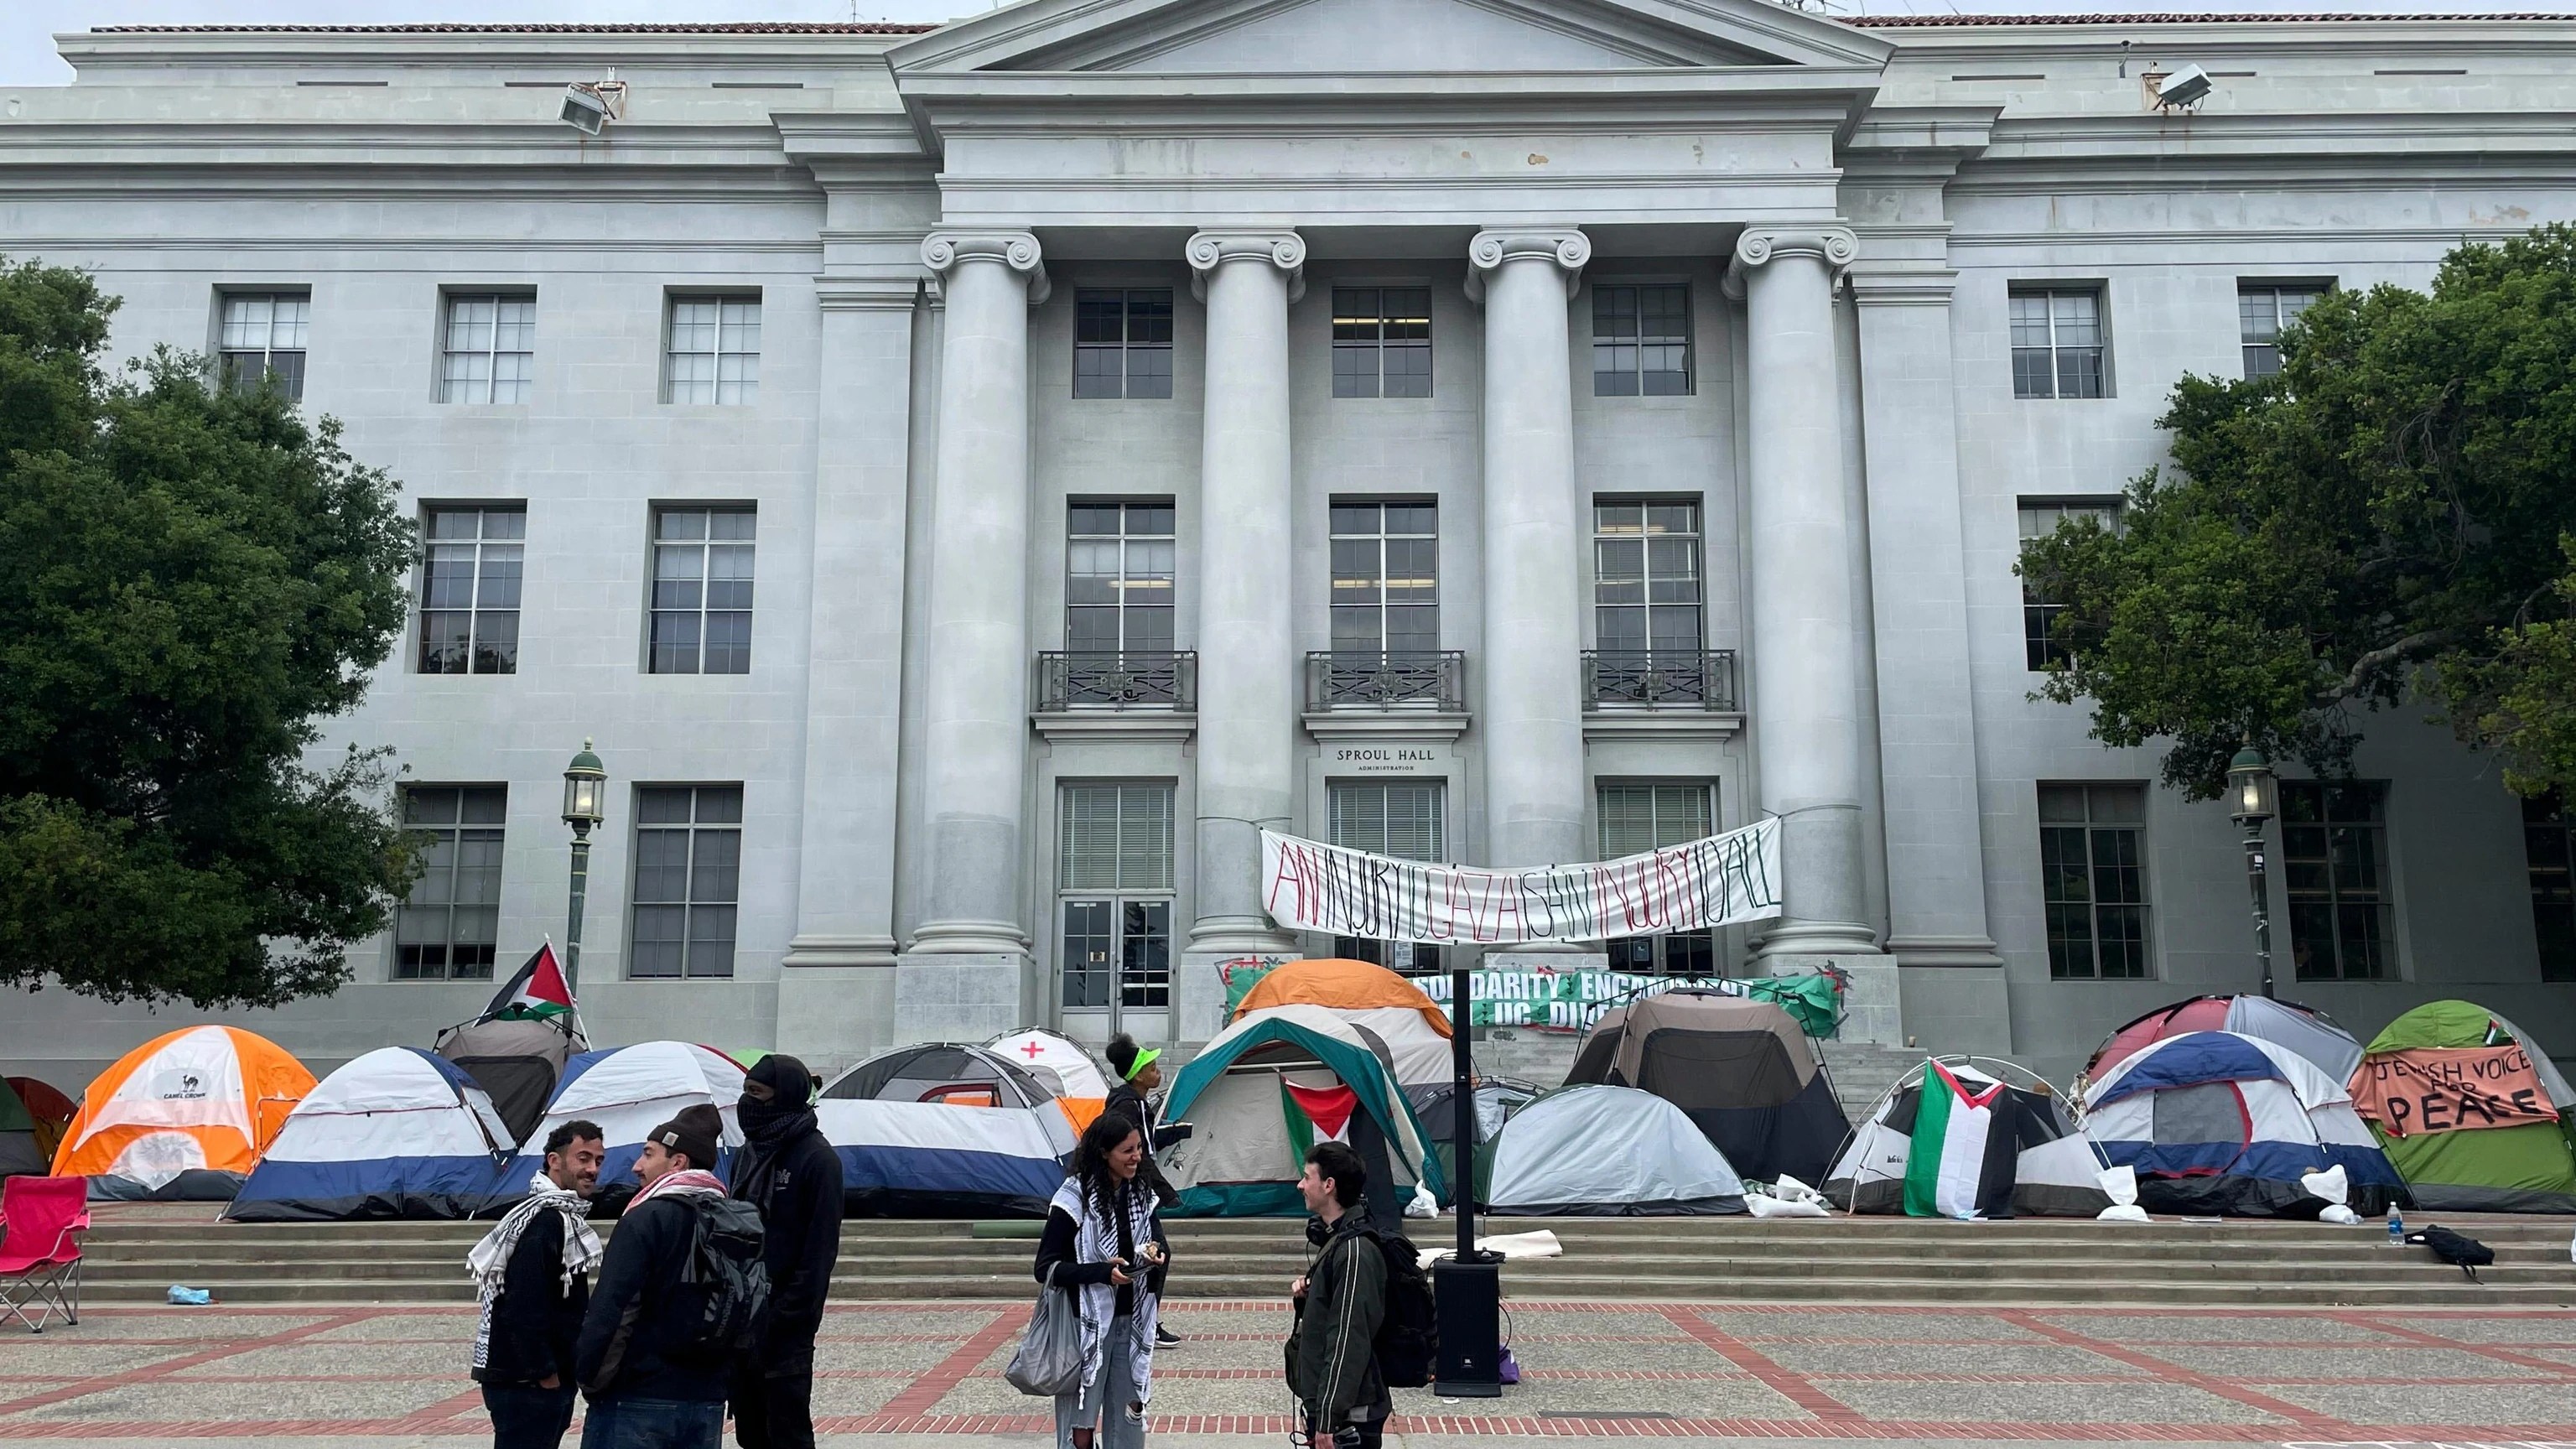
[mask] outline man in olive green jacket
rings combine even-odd
[[[1298,1318],[1287,1347],[1288,1381],[1316,1449],[1378,1449],[1393,1405],[1373,1348],[1386,1309],[1386,1266],[1363,1200],[1367,1173],[1356,1153],[1346,1144],[1327,1141],[1308,1153],[1299,1187],[1313,1216],[1307,1234],[1320,1251],[1292,1288]]]

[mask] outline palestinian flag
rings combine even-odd
[[[1914,1117],[1904,1183],[1904,1209],[1907,1215],[1968,1220],[2011,1217],[2017,1163],[2017,1136],[2004,1112],[2010,1103],[2006,1086],[1996,1081],[1974,1092],[1940,1062],[1928,1062]]]
[[[540,947],[492,998],[481,1020],[547,1019],[571,1013],[576,1005],[548,942]]]
[[[1349,1128],[1359,1104],[1356,1093],[1347,1085],[1319,1088],[1299,1086],[1282,1080],[1282,1107],[1294,1160],[1301,1164],[1318,1141],[1349,1141]]]

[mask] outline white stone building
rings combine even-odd
[[[2103,507],[2162,454],[2155,421],[2177,377],[2263,366],[2277,322],[2324,288],[2426,283],[2447,248],[2576,214],[2576,20],[2120,17],[1830,21],[1753,0],[1032,0],[945,26],[154,28],[62,36],[77,84],[0,94],[0,253],[92,268],[118,296],[117,353],[171,343],[288,374],[420,511],[426,552],[412,630],[331,743],[390,744],[436,863],[396,933],[359,948],[344,992],[246,1020],[319,1065],[462,1018],[565,914],[559,770],[590,737],[613,779],[593,862],[580,989],[596,1034],[789,1049],[838,1064],[893,1042],[1041,1021],[1189,1043],[1214,1029],[1222,958],[1336,946],[1279,933],[1259,911],[1255,823],[1400,854],[1500,866],[1584,861],[1784,814],[1790,916],[1763,937],[1604,943],[1615,959],[1758,972],[1826,956],[1853,970],[1881,1039],[2001,1052],[2065,1073],[2108,1028],[2166,999],[2255,985],[2241,853],[2223,810],[2156,787],[2156,755],[2092,744],[2082,711],[2039,702],[2016,543],[2065,509]],[[2270,889],[2282,987],[2367,1033],[2420,999],[2469,994],[2576,1050],[2567,826],[2525,818],[2492,766],[2409,714],[2370,717],[2358,787],[2295,787]],[[73,1081],[171,1019],[45,991],[0,1007],[0,1062]],[[567,83],[616,80],[623,113],[592,138],[557,119]],[[2190,64],[2213,79],[2196,109],[2159,109],[2158,84]]]

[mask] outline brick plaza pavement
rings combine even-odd
[[[1899,1442],[2544,1444],[2576,1441],[2576,1312],[1875,1308],[1659,1303],[1597,1304],[1513,1303],[1512,1340],[1526,1377],[1500,1401],[1443,1402],[1421,1392],[1402,1393],[1392,1442],[1423,1449],[1592,1437]],[[215,1440],[314,1449],[465,1445],[489,1430],[463,1369],[474,1316],[464,1308],[100,1308],[40,1336],[0,1333],[0,1443]],[[1045,1404],[1017,1396],[998,1374],[1027,1315],[1025,1306],[947,1303],[836,1306],[818,1355],[817,1425],[839,1446],[934,1441],[961,1448],[1051,1443]],[[1187,1346],[1158,1359],[1152,1437],[1165,1444],[1285,1444],[1288,1404],[1278,1376],[1284,1310],[1269,1304],[1178,1301],[1167,1312]]]

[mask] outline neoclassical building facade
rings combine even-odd
[[[592,860],[579,989],[595,1035],[797,1050],[822,1063],[1033,1022],[1189,1044],[1217,1028],[1222,961],[1337,950],[1422,969],[1458,949],[1297,936],[1262,911],[1262,828],[1418,859],[1522,867],[1601,859],[1781,816],[1787,911],[1769,927],[1577,944],[1557,959],[1655,971],[1848,971],[1866,1037],[2074,1067],[2107,1029],[2166,999],[2256,984],[2242,857],[2223,809],[2158,787],[2156,752],[2096,745],[2082,711],[2033,698],[2056,646],[2014,572],[2020,539],[2075,511],[2116,518],[2122,488],[2163,457],[2156,421],[2176,380],[2276,366],[2278,330],[2327,288],[2426,284],[2445,250],[2576,213],[2576,20],[2250,16],[1823,18],[1755,0],[1029,0],[948,24],[136,29],[61,36],[76,84],[0,95],[0,254],[89,267],[119,297],[114,351],[205,350],[235,379],[276,378],[398,480],[423,532],[411,628],[327,746],[390,745],[429,872],[335,997],[240,1017],[320,1065],[463,1018],[566,914],[561,767],[588,739],[613,777]],[[2416,713],[2371,715],[2356,780],[2289,782],[2270,896],[2282,988],[2367,1033],[2419,1000],[2467,994],[2576,1049],[2569,829]],[[0,1009],[0,1061],[75,1079],[173,1019],[42,991]],[[596,136],[558,118],[576,82],[612,112]],[[2187,107],[2159,92],[2195,65],[2211,90]]]

